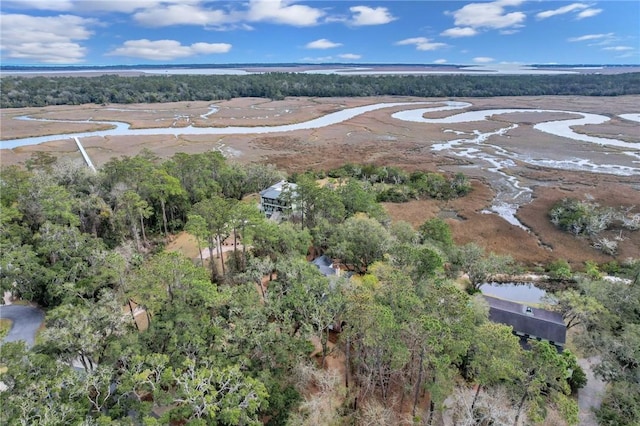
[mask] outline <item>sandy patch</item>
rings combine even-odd
[[[182,232],[176,235],[171,236],[170,240],[165,249],[168,252],[178,252],[187,257],[194,260],[199,259],[198,244],[196,238],[186,232]]]
[[[136,329],[140,331],[144,331],[148,329],[150,324],[149,321],[149,317],[147,311],[141,306],[132,300],[130,300],[123,308],[124,313],[130,318],[133,325]]]

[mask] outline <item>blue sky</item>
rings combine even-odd
[[[3,65],[67,65],[195,64],[325,62],[488,65],[507,64],[640,64],[640,0],[609,0],[576,2],[540,0],[450,1],[394,1],[346,0],[336,1],[243,0],[235,1],[161,0],[3,0],[1,6],[0,35],[1,59]]]

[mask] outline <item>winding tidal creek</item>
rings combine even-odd
[[[443,129],[443,133],[453,133],[461,137],[452,140],[428,142],[432,151],[453,155],[480,165],[484,170],[494,175],[492,186],[496,195],[491,207],[482,213],[496,214],[513,225],[528,230],[516,217],[517,208],[531,201],[532,190],[508,171],[518,162],[544,167],[628,176],[640,175],[640,144],[612,138],[597,137],[574,131],[574,126],[603,124],[610,120],[608,116],[575,111],[544,109],[492,109],[460,112],[441,118],[426,118],[425,115],[436,112],[462,110],[472,107],[472,103],[453,101],[431,102],[410,102],[380,103],[345,109],[303,122],[283,125],[261,126],[197,127],[193,126],[137,129],[131,129],[129,123],[113,121],[97,121],[51,120],[22,116],[14,119],[49,122],[106,124],[113,127],[106,130],[60,134],[0,141],[0,149],[8,149],[73,138],[77,141],[89,137],[170,135],[221,135],[278,133],[322,128],[344,122],[357,116],[381,109],[403,107],[407,109],[390,114],[392,118],[402,121],[452,127]],[[491,142],[493,137],[506,137],[519,127],[517,113],[536,114],[549,114],[553,116],[572,115],[581,117],[544,121],[532,126],[534,130],[566,139],[594,144],[615,149],[615,155],[627,158],[626,164],[597,162],[590,158],[584,158],[577,154],[569,158],[543,158],[525,153],[519,153]],[[487,121],[497,116],[505,126],[488,131],[462,131],[454,129],[456,124]],[[640,122],[640,113],[633,112],[619,115],[622,120]],[[212,106],[205,117],[217,113],[217,107]]]

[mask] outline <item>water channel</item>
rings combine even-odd
[[[546,295],[546,291],[543,290],[530,283],[487,283],[480,286],[481,292],[485,295],[525,304],[539,304],[543,302],[543,299]]]
[[[74,137],[83,138],[87,137],[128,136],[171,135],[177,136],[184,135],[218,135],[241,134],[262,134],[314,129],[325,127],[343,122],[362,114],[384,108],[430,104],[439,105],[425,110],[435,112],[451,109],[449,104],[454,102],[448,102],[443,107],[441,102],[400,102],[398,103],[381,103],[345,109],[303,122],[285,125],[270,126],[220,127],[196,127],[192,126],[174,128],[174,127],[161,128],[131,129],[129,123],[108,121],[89,121],[92,123],[112,125],[113,129],[89,132],[74,133],[6,140],[0,141],[0,148],[4,149],[66,139]],[[88,121],[55,120],[37,119],[29,117],[17,117],[17,119],[42,121],[64,122],[73,123],[85,123]]]
[[[496,214],[514,226],[528,230],[516,217],[517,208],[531,201],[532,190],[508,172],[515,165],[515,161],[541,166],[566,170],[578,170],[627,176],[640,175],[640,168],[633,165],[640,163],[640,144],[616,139],[597,137],[575,132],[571,127],[589,124],[601,124],[610,120],[608,116],[573,111],[541,109],[494,109],[462,112],[442,118],[424,118],[427,113],[461,110],[471,107],[472,103],[452,101],[430,102],[411,102],[381,103],[344,109],[304,122],[284,125],[232,127],[178,127],[131,129],[129,123],[109,121],[83,121],[38,119],[26,116],[15,118],[25,120],[107,124],[113,127],[107,130],[62,134],[0,141],[0,148],[7,149],[72,138],[119,136],[178,135],[213,135],[274,133],[321,128],[343,122],[359,115],[385,108],[400,107],[412,108],[390,114],[394,119],[427,124],[452,124],[484,121],[498,115],[509,121],[509,114],[520,113],[550,113],[558,115],[570,114],[582,116],[578,118],[546,121],[533,125],[535,130],[568,139],[617,148],[617,155],[630,157],[629,165],[596,163],[592,159],[576,157],[557,159],[534,158],[529,155],[514,152],[489,142],[493,136],[504,136],[520,126],[516,121],[495,130],[483,132],[478,130],[463,132],[453,129],[444,129],[444,133],[451,132],[462,137],[452,140],[431,142],[431,149],[470,160],[496,176],[491,183],[496,195],[491,207],[482,213]],[[623,120],[640,122],[640,112],[619,115]],[[217,107],[212,106],[209,112],[200,117],[206,118],[217,111]]]
[[[495,174],[496,178],[491,183],[496,195],[490,208],[482,213],[495,213],[511,224],[528,231],[527,227],[518,220],[516,214],[519,207],[531,201],[532,189],[527,187],[516,176],[509,174],[508,170],[516,165],[515,161],[541,166],[567,170],[578,170],[627,176],[632,175],[640,175],[640,168],[615,164],[595,164],[589,159],[576,157],[563,159],[542,159],[516,153],[488,141],[495,136],[504,136],[519,126],[516,122],[494,130],[483,132],[478,130],[468,133],[452,129],[443,130],[464,137],[431,145],[432,151],[441,151],[474,162],[484,164],[484,169]],[[603,124],[611,119],[603,115],[561,110],[531,109],[494,109],[464,112],[441,118],[426,118],[427,109],[412,109],[391,114],[394,118],[407,121],[430,124],[452,124],[484,121],[494,116],[500,116],[508,121],[511,113],[544,113],[581,115],[583,118],[547,121],[534,125],[533,129],[549,134],[578,141],[626,149],[618,154],[632,158],[631,164],[637,164],[640,153],[640,144],[614,139],[595,137],[575,132],[571,127],[589,124]],[[640,114],[622,114],[621,118],[631,121],[640,121]]]

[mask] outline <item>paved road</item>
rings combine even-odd
[[[35,340],[35,336],[38,329],[44,320],[44,312],[40,309],[32,306],[16,305],[2,305],[0,308],[0,318],[9,319],[13,322],[12,327],[7,336],[3,339],[3,343],[24,340],[28,347],[34,346]]]

